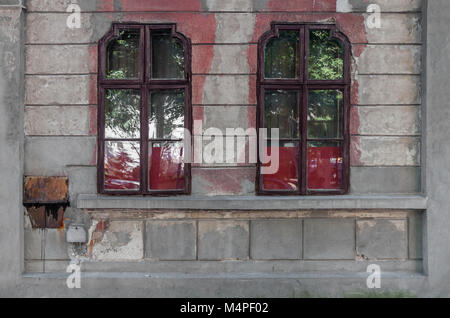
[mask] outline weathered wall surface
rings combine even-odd
[[[270,291],[280,296],[294,296],[310,291],[332,295],[365,288],[365,279],[357,276],[371,263],[380,264],[385,272],[402,272],[385,282],[384,288],[413,290],[420,295],[427,288],[420,273],[432,268],[437,278],[441,274],[440,265],[429,260],[425,229],[432,230],[426,213],[416,210],[373,210],[307,211],[303,210],[255,212],[233,211],[219,212],[215,211],[77,210],[77,196],[82,193],[96,194],[97,42],[109,29],[112,22],[176,22],[179,30],[192,40],[193,76],[193,111],[195,119],[203,119],[205,127],[256,127],[256,59],[258,38],[269,29],[271,21],[304,22],[335,22],[351,41],[353,50],[351,114],[351,194],[411,194],[420,192],[422,125],[422,0],[327,0],[321,1],[265,0],[219,1],[214,0],[148,1],[108,0],[78,1],[82,11],[81,29],[69,30],[66,26],[68,0],[47,1],[29,0],[27,4],[24,53],[26,57],[24,110],[22,126],[25,133],[24,172],[20,171],[20,186],[22,176],[68,176],[71,207],[65,211],[65,223],[84,223],[89,231],[89,244],[77,248],[65,243],[65,229],[33,229],[31,219],[26,214],[24,234],[17,241],[25,240],[25,271],[31,275],[21,284],[32,288],[17,290],[17,294],[32,294],[43,284],[52,290],[51,294],[66,293],[65,280],[38,282],[45,273],[64,272],[71,258],[82,258],[85,272],[110,272],[114,279],[121,278],[110,285],[98,276],[85,283],[88,289],[75,295],[95,295],[96,286],[117,287],[108,291],[112,296],[119,285],[130,295],[167,295],[167,272],[176,273],[170,277],[180,289],[170,295],[204,295],[209,280],[199,282],[178,274],[211,275],[212,283],[220,287],[215,295],[264,295],[271,278],[279,278],[280,289]],[[225,164],[217,165],[199,164],[193,167],[192,195],[254,195],[255,166],[251,165]],[[365,23],[367,4],[378,3],[382,10],[381,29],[369,29]],[[158,290],[139,276],[127,275],[122,272],[139,272],[155,274]],[[303,280],[299,287],[290,277],[296,273],[316,273],[318,280]],[[245,285],[243,273],[260,273],[260,279]],[[321,273],[350,274],[348,279],[333,277],[322,280]],[[236,279],[232,285],[226,279]]]
[[[0,168],[1,172],[0,185],[0,243],[0,253],[2,261],[0,263],[0,284],[2,288],[12,287],[16,283],[23,268],[23,219],[22,196],[23,161],[23,72],[24,68],[23,51],[24,36],[23,31],[24,16],[21,7],[16,5],[18,1],[7,1],[8,7],[0,7],[0,147]]]
[[[354,63],[351,120],[351,193],[414,193],[420,190],[420,135],[421,11],[421,1],[371,1],[380,5],[383,13],[381,28],[372,30],[364,25],[368,1],[278,1],[274,0],[212,1],[191,0],[187,1],[78,1],[82,11],[82,28],[71,30],[66,27],[68,1],[37,1],[28,1],[26,53],[27,58],[25,127],[26,139],[25,174],[30,175],[68,175],[93,185],[96,157],[96,89],[97,57],[96,42],[107,32],[114,21],[163,22],[176,22],[179,30],[192,40],[193,78],[193,119],[202,119],[204,130],[210,127],[247,128],[256,126],[256,100],[257,42],[260,36],[270,29],[271,21],[302,22],[335,21],[352,42]],[[193,166],[192,179],[193,194],[211,194],[253,195],[255,191],[255,170],[252,164],[199,164]],[[95,193],[95,187],[82,187],[84,193]]]

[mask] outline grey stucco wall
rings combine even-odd
[[[23,81],[24,67],[24,14],[18,1],[8,1],[4,3],[11,6],[0,7],[0,148],[0,168],[1,172],[0,185],[0,243],[0,285],[1,295],[9,288],[15,288],[23,269],[23,218],[22,195],[23,159],[23,121],[24,85]]]
[[[3,82],[0,82],[0,93],[2,105],[1,127],[9,128],[1,135],[1,145],[12,151],[2,157],[2,167],[7,171],[1,181],[2,199],[0,219],[1,233],[1,242],[11,242],[0,246],[0,295],[17,296],[159,296],[279,296],[294,297],[309,294],[321,296],[341,296],[347,293],[365,289],[365,262],[334,262],[324,266],[322,262],[312,263],[310,267],[283,261],[261,263],[249,261],[228,261],[186,265],[187,273],[167,273],[179,267],[181,263],[153,262],[113,263],[87,263],[81,290],[69,290],[65,285],[64,267],[55,262],[49,262],[48,273],[22,274],[23,211],[21,206],[22,164],[21,158],[23,105],[22,91],[23,73],[21,59],[17,59],[10,68],[2,63]],[[427,92],[423,94],[424,130],[423,156],[427,159],[421,162],[425,172],[424,191],[428,197],[428,207],[423,215],[426,230],[424,236],[424,261],[410,263],[391,261],[380,264],[389,271],[382,279],[383,290],[407,290],[419,296],[450,296],[450,290],[450,251],[447,246],[450,239],[449,186],[449,174],[448,163],[450,127],[448,108],[448,91],[449,63],[445,60],[450,54],[447,46],[450,27],[449,19],[450,5],[447,0],[433,0],[428,2],[426,34],[423,38],[426,43],[425,85]],[[391,223],[381,222],[381,227],[360,219],[358,228],[368,229],[369,234],[383,235],[391,232],[390,225],[397,229],[405,226],[404,221]],[[257,238],[258,233],[270,233],[272,227],[280,226],[280,221],[263,225],[258,220],[248,223],[249,237]],[[9,31],[5,43],[11,43],[3,55],[10,58],[12,53],[17,58],[21,55],[22,36],[9,40]],[[142,221],[129,221],[130,216],[120,216],[124,222],[121,230],[124,234],[142,231],[144,226],[135,224]],[[367,256],[379,247],[382,241],[370,241],[361,233],[359,243]],[[315,231],[299,229],[291,224],[288,228],[294,236],[308,237]],[[187,222],[188,226],[180,232],[195,241],[195,224]],[[13,17],[22,15],[20,8],[7,8],[0,12]],[[252,251],[247,251],[256,258],[281,256],[263,255],[257,245]],[[239,228],[246,228],[245,222],[240,221],[235,239],[242,239],[242,232]],[[165,252],[150,245],[146,251],[147,255]],[[178,254],[184,257],[193,255],[192,248],[186,247]],[[392,251],[397,258],[404,258],[406,254],[396,254],[400,250],[405,250],[405,243],[400,248]],[[21,34],[21,23],[14,23],[13,34]],[[221,233],[228,237],[236,235],[225,229]],[[299,252],[298,245],[282,245]],[[145,227],[150,229],[160,225],[149,222]],[[54,247],[50,250],[55,252],[53,259],[58,257],[58,248]],[[272,266],[276,266],[280,271],[271,274]],[[324,233],[332,237],[333,231],[324,229]],[[426,276],[419,273],[423,263]],[[224,256],[229,251],[214,251]],[[308,221],[310,227],[317,226],[314,221]],[[402,237],[395,242],[405,242],[407,238]],[[314,250],[305,253],[314,258]],[[119,242],[124,235],[120,234],[115,236]],[[18,128],[10,125],[18,121]],[[110,232],[119,232],[115,226]],[[202,231],[208,233],[206,224]],[[351,226],[343,223],[343,229]],[[259,274],[247,274],[250,270]],[[73,167],[75,172],[82,167]],[[319,226],[326,227],[326,221]],[[53,238],[59,233],[52,233]],[[290,251],[289,256],[296,255]],[[269,251],[262,249],[263,254]]]

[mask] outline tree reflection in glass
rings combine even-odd
[[[270,139],[270,132],[271,128],[279,128],[279,138],[299,138],[299,132],[298,128],[299,124],[298,103],[298,92],[289,90],[266,90],[264,97],[264,128],[268,128],[267,135]]]
[[[139,63],[140,49],[140,29],[128,29],[119,31],[119,37],[110,41],[107,47],[106,66],[106,79],[138,79],[140,76],[140,67]]]
[[[123,139],[130,138],[139,138],[140,134],[140,93],[138,90],[126,89],[105,89],[105,138]]]
[[[150,92],[150,102],[149,139],[182,139],[184,132],[184,103],[185,101],[184,90],[159,90]]]
[[[184,52],[183,45],[179,39],[173,37],[170,30],[162,30],[160,31],[153,31],[151,36],[152,56],[151,54],[150,74],[153,79],[184,79]]]
[[[308,124],[308,138],[342,138],[343,106],[343,93],[339,90],[311,90],[308,94],[308,112],[307,116]]]
[[[272,79],[279,79],[298,78],[299,74],[298,70],[299,68],[299,31],[279,31],[279,37],[272,39],[266,44],[265,51],[265,78]]]
[[[330,39],[330,30],[311,30],[309,34],[309,45],[308,76],[310,80],[335,80],[342,79],[343,77],[344,51],[342,43],[339,41]]]

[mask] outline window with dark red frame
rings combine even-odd
[[[112,30],[99,41],[99,67],[98,82],[99,110],[98,115],[98,189],[99,193],[118,194],[186,194],[190,192],[190,164],[185,162],[184,129],[191,130],[191,47],[189,39],[177,32],[175,24],[113,24]]]
[[[261,174],[261,160],[258,164],[258,194],[344,194],[348,192],[349,180],[349,135],[348,128],[350,85],[350,44],[346,37],[333,25],[311,24],[273,23],[271,30],[262,36],[258,45],[258,128],[267,128],[267,152],[269,156],[275,149],[279,151],[279,170],[274,174]],[[279,144],[271,140],[270,128],[279,128]]]

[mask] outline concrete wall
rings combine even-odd
[[[23,218],[22,195],[23,161],[23,77],[24,64],[23,51],[24,36],[23,32],[24,18],[21,6],[17,6],[17,1],[7,1],[8,6],[0,6],[0,148],[0,167],[1,171],[0,186],[0,245],[1,262],[0,267],[0,282],[1,288],[10,288],[15,286],[23,269]]]
[[[76,246],[65,243],[65,229],[33,229],[27,214],[24,226],[11,216],[9,228],[24,229],[15,233],[18,242],[25,240],[25,276],[13,275],[20,282],[7,294],[32,295],[43,288],[51,295],[90,296],[94,295],[201,296],[300,296],[305,294],[336,296],[366,289],[365,272],[368,264],[378,263],[383,269],[383,290],[407,290],[418,295],[449,295],[448,251],[442,242],[449,236],[447,215],[446,140],[448,125],[446,119],[446,68],[436,64],[445,43],[446,16],[450,9],[444,0],[426,1],[369,1],[382,5],[382,24],[380,29],[369,29],[364,25],[366,0],[289,1],[124,1],[79,1],[82,11],[82,29],[69,30],[65,26],[67,1],[27,1],[25,49],[26,61],[24,101],[16,100],[13,105],[25,104],[23,125],[25,133],[24,175],[68,176],[71,206],[65,212],[66,224],[83,223],[89,231],[89,244]],[[229,211],[193,209],[132,209],[133,201],[123,197],[105,207],[78,209],[84,201],[79,194],[96,194],[96,43],[109,29],[112,21],[177,22],[179,31],[190,37],[193,43],[193,95],[194,117],[204,120],[206,126],[237,125],[255,127],[256,43],[261,34],[270,29],[270,21],[325,21],[333,18],[352,43],[351,178],[351,208],[340,206],[327,211],[304,203],[303,209],[283,208],[283,199],[279,198],[280,210],[251,212],[251,199]],[[254,195],[254,165],[208,165],[193,167],[193,195]],[[385,206],[381,209],[361,204],[360,197],[380,202],[390,197],[407,202],[418,199],[422,190],[429,198],[429,206],[406,208]],[[80,291],[66,289],[64,272],[71,259],[81,260],[86,279]],[[20,246],[13,246],[12,264],[21,264]],[[120,200],[132,208],[115,208]],[[20,188],[22,173],[13,177]],[[439,70],[437,78],[429,76]],[[20,145],[19,135],[13,140]]]
[[[203,129],[210,127],[245,128],[256,126],[256,94],[257,42],[260,36],[269,29],[272,21],[306,21],[317,22],[334,20],[352,42],[353,58],[353,84],[351,118],[351,193],[414,193],[420,191],[420,146],[421,126],[420,122],[421,26],[421,1],[401,1],[395,4],[385,1],[371,1],[381,5],[383,16],[380,30],[365,27],[366,1],[260,1],[256,0],[230,1],[116,1],[93,1],[78,1],[83,12],[81,29],[70,30],[65,26],[67,1],[28,1],[26,40],[26,93],[25,124],[26,144],[25,175],[63,175],[84,174],[84,182],[93,177],[96,161],[96,87],[97,59],[96,42],[107,32],[114,21],[165,22],[177,22],[179,30],[192,40],[193,78],[193,107],[194,119],[203,119]],[[252,195],[255,191],[255,170],[253,164],[234,164],[194,164],[192,175],[192,190],[194,195]],[[82,186],[84,193],[95,193],[95,188]],[[72,199],[78,193],[72,191]]]

